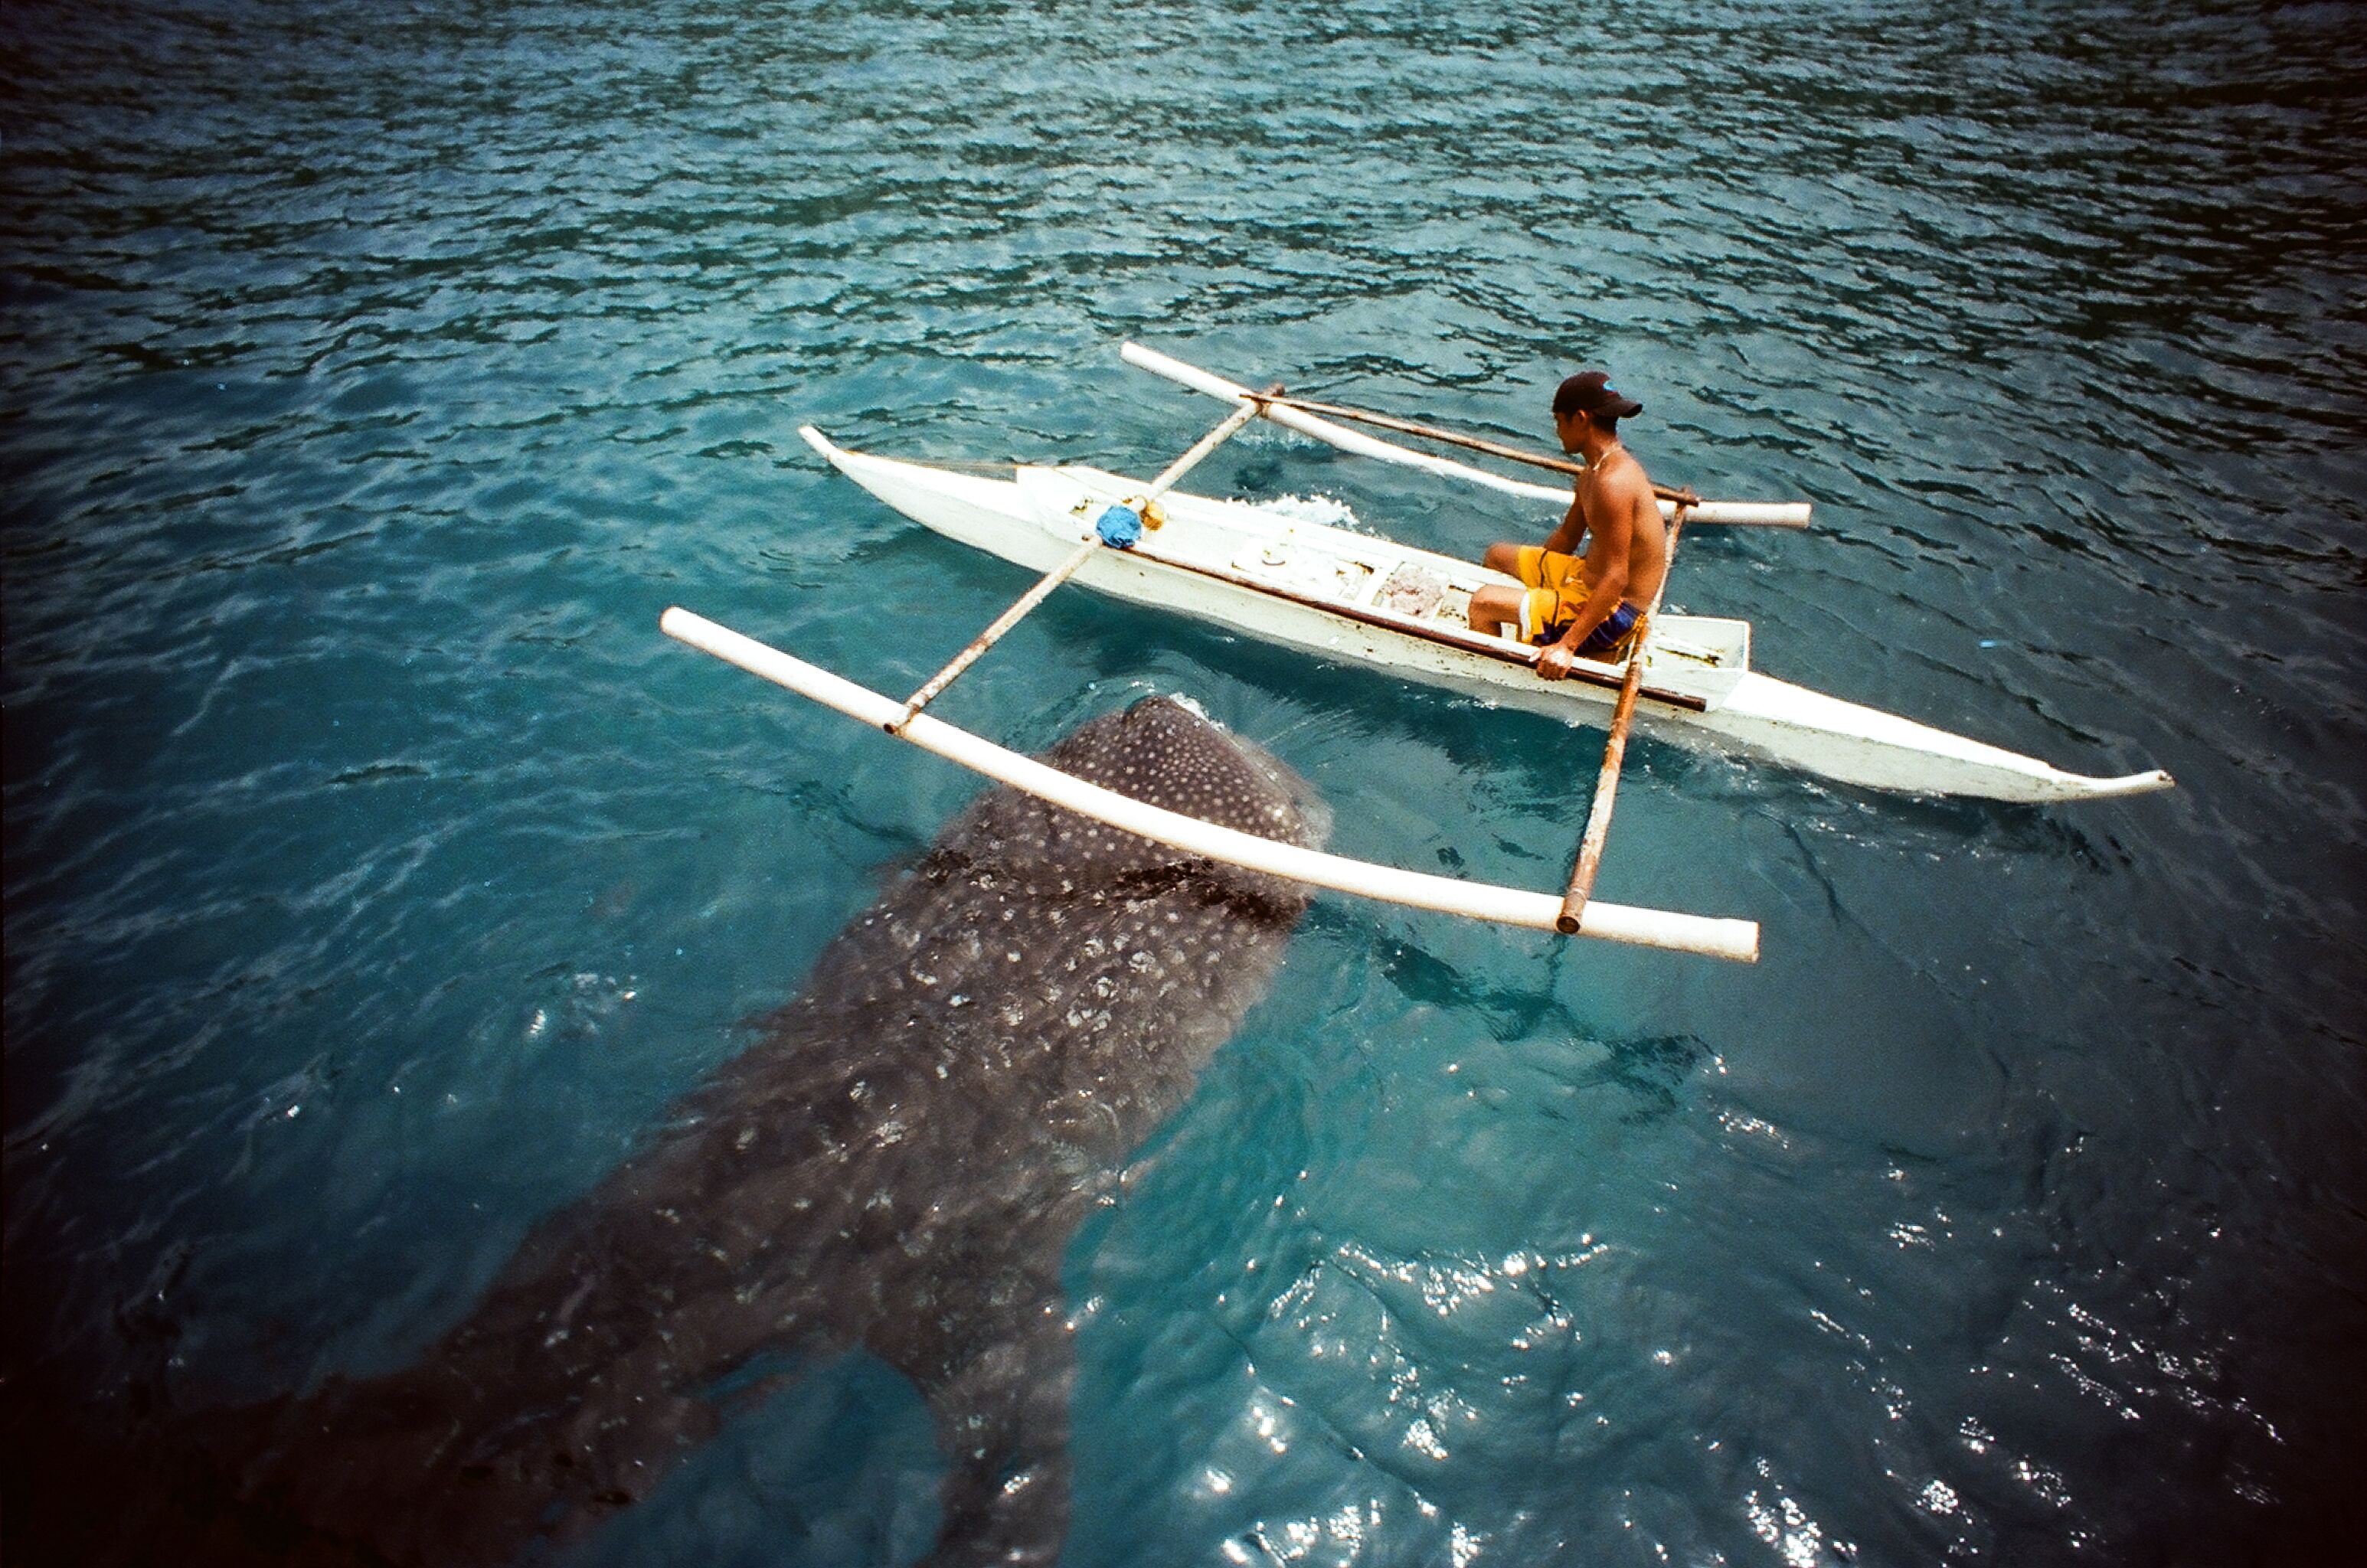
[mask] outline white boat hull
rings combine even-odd
[[[1247,504],[1173,493],[1162,502],[1170,521],[1138,550],[1101,549],[1075,573],[1084,585],[1133,603],[1193,615],[1266,639],[1580,724],[1603,724],[1616,697],[1617,666],[1584,668],[1596,682],[1543,681],[1503,643],[1476,637],[1459,620],[1459,605],[1472,585],[1512,581],[1465,562]],[[1836,699],[1750,671],[1748,623],[1663,614],[1653,629],[1637,724],[1658,739],[1699,749],[1738,749],[1843,783],[1916,795],[1972,796],[2030,803],[2095,799],[2169,787],[2171,779],[2159,770],[2116,778],[2092,778],[1871,708]],[[1069,558],[1102,509],[1141,494],[1140,482],[1084,468],[1018,468],[1004,480],[844,450],[809,426],[801,433],[821,456],[890,507],[943,536],[1041,573]],[[1389,611],[1375,595],[1409,577],[1449,591],[1428,621]]]

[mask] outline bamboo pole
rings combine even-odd
[[[1095,531],[1068,558],[1037,582],[905,702],[900,716],[886,726],[889,734],[900,734],[905,725],[1101,549],[1104,543],[1096,524]],[[1242,405],[1161,472],[1140,497],[1125,504],[1145,525],[1156,527],[1150,508],[1173,484],[1259,413],[1259,394],[1243,393]],[[1277,382],[1266,397],[1282,390]]]
[[[927,715],[915,716],[899,730],[897,702],[676,606],[666,611],[660,623],[665,634],[855,719],[888,729],[910,743],[1067,809],[1191,854],[1329,889],[1435,911],[1544,931],[1557,930],[1558,902],[1549,894],[1501,887],[1365,863],[1263,838],[1146,804],[1025,758]],[[1594,902],[1587,907],[1578,935],[1748,962],[1758,959],[1757,923]]]
[[[885,727],[890,734],[899,734],[912,718],[1080,568],[1102,547],[1098,534],[1090,537],[1007,609],[942,669],[916,690],[902,706],[900,715]]]
[[[1586,465],[1529,452],[1523,449],[1403,419],[1304,399],[1276,397],[1270,400],[1277,405],[1352,421],[1482,452],[1512,461],[1579,478],[1591,471]],[[1699,507],[1702,499],[1689,488],[1678,489],[1655,483],[1652,487],[1655,498],[1687,506]]]
[[[1568,490],[1533,484],[1382,441],[1294,407],[1290,399],[1272,399],[1264,413],[1276,423],[1354,454],[1487,487],[1507,494],[1546,502],[1566,508],[1571,497]],[[1694,524],[1746,525],[1805,528],[1810,524],[1810,503],[1774,503],[1704,501],[1689,509],[1689,521]],[[1208,395],[1228,400],[1254,396],[1244,387],[1172,357],[1130,343],[1122,345],[1121,357],[1128,363]],[[1659,504],[1665,519],[1673,516],[1678,502],[1661,498]]]
[[[1636,626],[1627,665],[1616,705],[1586,828],[1569,886],[1557,919],[1557,927],[1567,934],[1580,930],[1607,840],[1626,743],[1642,680],[1647,643],[1674,564],[1678,535],[1686,518],[1682,506],[1670,527],[1660,583]]]

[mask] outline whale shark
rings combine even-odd
[[[1060,1554],[1070,1512],[1069,1404],[1076,1363],[1060,1281],[1063,1253],[1088,1211],[1115,1192],[1128,1156],[1191,1093],[1199,1072],[1269,986],[1308,900],[1299,886],[1184,855],[1004,788],[981,796],[826,947],[796,998],[756,1022],[752,1045],[672,1107],[643,1146],[583,1198],[538,1226],[469,1315],[407,1368],[216,1415],[203,1442],[220,1486],[293,1557],[433,1564],[494,1563],[568,1550],[644,1496],[730,1418],[728,1388],[858,1348],[905,1374],[927,1401],[946,1465],[933,1563],[1049,1562]],[[1316,846],[1329,823],[1303,780],[1176,700],[1154,697],[1083,725],[1046,754],[1051,765],[1137,798],[1280,840]]]

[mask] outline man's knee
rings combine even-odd
[[[1510,542],[1499,542],[1489,547],[1483,558],[1483,565],[1489,570],[1511,574],[1516,574],[1520,546]]]
[[[1472,595],[1466,620],[1476,629],[1489,631],[1501,625],[1517,625],[1519,618],[1519,604],[1512,592],[1490,585],[1477,592]]]

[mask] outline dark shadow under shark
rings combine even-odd
[[[645,1149],[529,1237],[470,1315],[405,1371],[206,1417],[202,1445],[217,1499],[198,1534],[286,1560],[490,1564],[575,1543],[651,1489],[728,1417],[716,1391],[782,1359],[864,1347],[911,1378],[929,1403],[946,1464],[934,1563],[1049,1562],[1067,1535],[1073,1345],[1059,1280],[1065,1247],[1133,1149],[1185,1100],[1206,1063],[1268,987],[1308,899],[1299,886],[1193,859],[1003,789],[960,815],[921,862],[828,945],[798,998],[763,1021],[758,1042],[674,1107]],[[1051,750],[1052,765],[1146,801],[1292,843],[1319,841],[1322,812],[1286,769],[1163,698],[1089,723]]]

